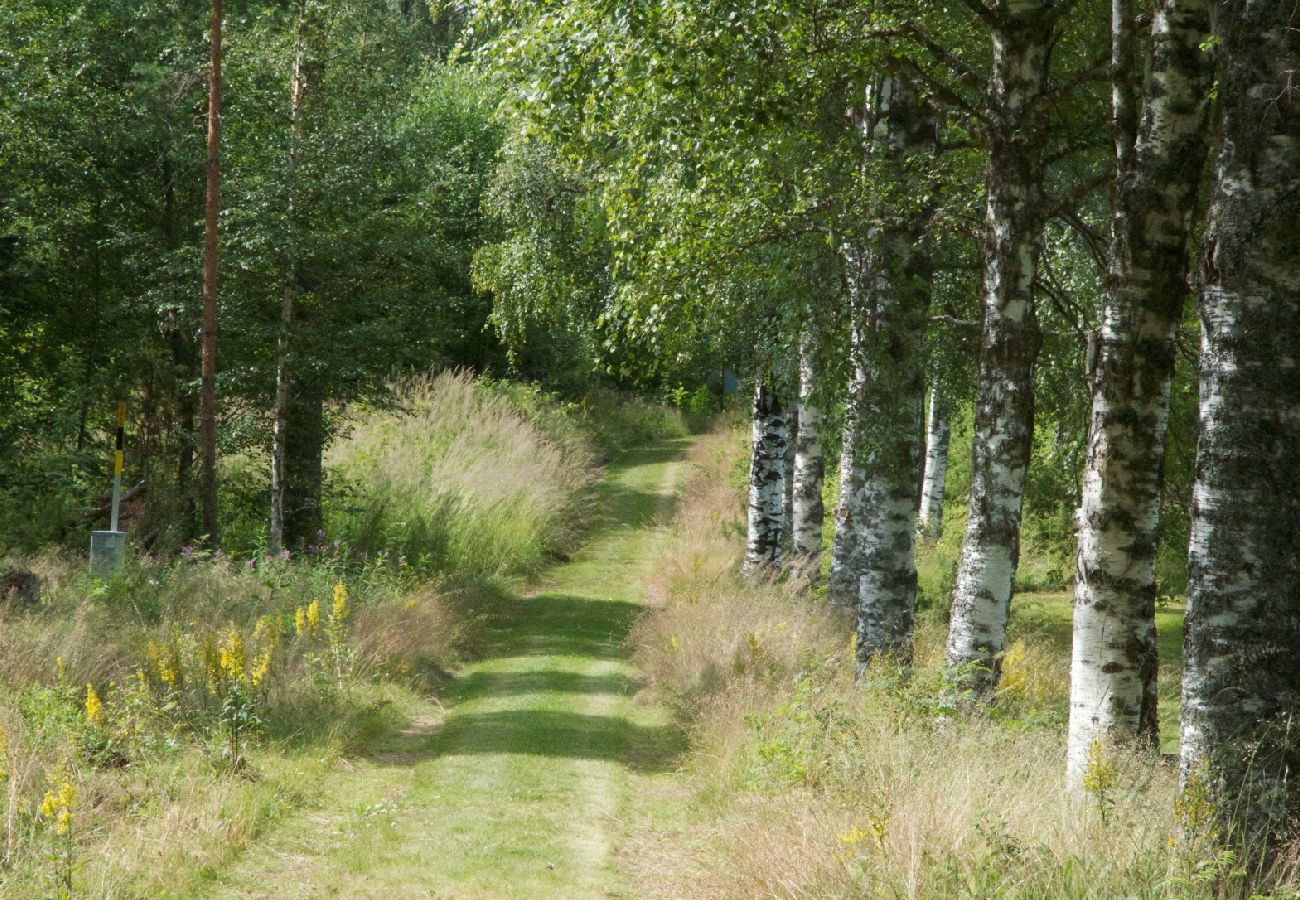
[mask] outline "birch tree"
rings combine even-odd
[[[944,497],[951,432],[951,405],[936,379],[930,389],[930,400],[926,418],[925,457],[918,527],[919,535],[927,541],[936,541],[941,536]]]
[[[756,378],[751,417],[752,448],[748,490],[747,541],[742,570],[749,575],[772,570],[780,562],[787,444],[787,415],[780,401],[779,394],[768,377]]]
[[[795,458],[793,474],[792,542],[792,568],[799,574],[815,582],[820,574],[823,537],[824,507],[822,496],[824,473],[822,442],[823,414],[816,400],[815,366],[810,337],[806,332],[801,338],[799,348],[798,425],[795,440]]]
[[[929,296],[930,264],[924,244],[924,210],[901,204],[898,197],[887,193],[880,199],[880,224],[861,248],[846,252],[854,301],[852,426],[845,429],[840,507],[848,511],[859,568],[849,570],[857,579],[857,664],[859,673],[880,653],[910,662],[915,609],[916,575],[913,540],[919,497],[918,473],[921,453],[919,421],[924,392],[922,349]],[[935,118],[913,84],[895,75],[885,75],[872,85],[861,126],[869,157],[891,169],[903,168],[913,158],[933,153],[937,146]]]
[[[971,4],[991,32],[992,64],[987,91],[987,128],[989,148],[985,180],[986,198],[982,287],[983,323],[974,428],[969,513],[952,599],[951,622],[946,654],[949,671],[963,687],[979,694],[988,695],[997,683],[1017,559],[1025,476],[1032,447],[1034,399],[1032,373],[1039,345],[1033,295],[1043,214],[1040,188],[1045,140],[1039,113],[1046,92],[1051,48],[1062,5],[1043,4],[1034,0],[999,0],[991,6],[975,0]]]
[[[1192,512],[1182,701],[1181,772],[1183,787],[1208,791],[1228,838],[1263,863],[1270,841],[1291,837],[1297,799],[1295,773],[1300,767],[1294,720],[1300,689],[1300,558],[1300,451],[1300,131],[1300,36],[1292,0],[1231,0],[1220,8],[1219,138],[1201,267],[1199,310],[1203,331],[1200,382],[1200,429]]]
[[[1163,454],[1174,360],[1174,334],[1187,297],[1188,241],[1207,149],[1206,135],[1213,65],[1205,45],[1211,33],[1211,0],[1160,0],[1153,10],[1149,71],[1144,90],[1139,90],[1136,17],[1132,0],[1115,0],[1112,13],[1112,127],[1116,160],[1109,273],[1092,374],[1092,419],[1078,520],[1079,545],[1076,577],[1068,764],[1069,786],[1079,789],[1094,740],[1109,739],[1155,745],[1158,739],[1156,700],[1155,563]]]

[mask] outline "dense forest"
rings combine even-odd
[[[231,853],[250,858],[293,810],[361,789],[337,780],[353,758],[437,765],[468,753],[467,724],[515,643],[597,661],[556,692],[577,696],[618,675],[619,726],[492,723],[496,752],[534,761],[581,755],[626,799],[591,805],[626,831],[595,865],[631,896],[1293,896],[1300,882],[1297,713],[1300,617],[1300,11],[1281,0],[965,0],[950,5],[873,0],[603,2],[0,0],[0,806],[0,894],[187,896],[241,884]],[[474,868],[434,882],[390,860],[390,890],[604,897],[616,889],[540,858],[525,877],[486,854]],[[466,818],[475,771],[448,770],[444,812],[412,798],[410,814]],[[91,566],[86,547],[106,530],[128,536],[121,564]],[[696,799],[677,808],[649,788],[667,772]],[[224,825],[230,847],[198,837],[205,815]],[[363,893],[379,882],[334,881],[303,888]],[[523,820],[501,843],[557,829]],[[671,723],[641,724],[632,696]],[[573,773],[502,769],[525,782]]]

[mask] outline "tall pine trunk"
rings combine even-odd
[[[986,206],[982,287],[983,325],[975,416],[968,520],[952,598],[951,622],[946,655],[950,677],[962,688],[984,698],[990,697],[997,683],[1018,554],[1024,483],[1032,447],[1034,402],[1033,369],[1039,345],[1033,291],[1041,226],[1038,196],[1043,138],[1033,129],[1034,107],[1045,85],[1053,31],[1051,10],[1035,0],[1009,0],[992,13],[993,64],[989,86],[990,148],[985,178]]]
[[[1300,707],[1300,490],[1300,159],[1300,97],[1293,82],[1300,62],[1300,34],[1293,0],[1231,0],[1220,8],[1223,66],[1219,79],[1220,139],[1203,253],[1200,315],[1203,329],[1200,392],[1200,426],[1192,516],[1182,704],[1181,771],[1184,786],[1202,785],[1210,791],[1218,814],[1256,863],[1274,840],[1293,837],[1300,755],[1295,716]]]
[[[822,495],[824,468],[822,444],[822,427],[823,415],[815,400],[815,372],[810,338],[805,333],[800,342],[798,425],[795,441],[795,460],[793,476],[792,541],[792,568],[814,583],[820,574],[824,510]]]
[[[222,47],[222,0],[211,0],[208,127],[207,140],[204,261],[203,266],[203,299],[200,408],[202,524],[210,546],[219,546],[218,498],[217,494],[216,375],[218,290],[218,225],[220,206],[220,172],[222,77],[221,67]]]
[[[918,530],[921,537],[928,541],[937,541],[942,533],[943,508],[951,432],[951,406],[936,380],[931,387],[928,413],[926,419],[926,445]]]
[[[748,541],[742,571],[751,574],[772,570],[780,563],[786,453],[788,440],[786,415],[777,392],[769,378],[761,377],[756,380],[752,413],[752,451],[749,481],[748,516]]]
[[[1092,377],[1092,417],[1079,513],[1067,783],[1080,790],[1091,747],[1098,739],[1158,745],[1155,562],[1165,439],[1174,359],[1174,337],[1187,297],[1188,240],[1207,151],[1206,131],[1214,64],[1201,47],[1211,33],[1212,0],[1159,0],[1153,12],[1149,79],[1140,127],[1135,73],[1135,17],[1133,0],[1113,0],[1112,20],[1113,115],[1116,163],[1110,266]]]

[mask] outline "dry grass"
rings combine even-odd
[[[366,413],[330,451],[326,460],[332,475],[347,485],[356,498],[328,529],[359,551],[404,556],[409,563],[427,570],[482,577],[527,570],[571,547],[581,529],[580,501],[596,476],[592,453],[577,434],[549,434],[517,408],[506,394],[490,390],[465,373],[447,372],[413,380],[396,388],[397,410]]]
[[[743,581],[738,575],[741,503],[731,473],[744,446],[731,434],[718,434],[699,443],[673,543],[654,586],[659,607],[638,625],[631,639],[651,691],[670,702],[693,739],[688,769],[696,803],[689,823],[647,837],[634,864],[647,895],[670,897],[1136,897],[1239,896],[1247,892],[1230,859],[1188,858],[1171,851],[1177,774],[1153,754],[1112,752],[1107,762],[1114,783],[1104,791],[1073,800],[1064,793],[1065,722],[1062,713],[1068,687],[1068,662],[1053,644],[1032,634],[1014,636],[999,708],[984,716],[957,716],[940,702],[944,625],[934,614],[923,616],[918,629],[916,667],[907,673],[881,666],[860,684],[851,677],[849,623],[835,620],[793,583]]]

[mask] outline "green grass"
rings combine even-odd
[[[215,896],[341,896],[422,895],[466,897],[537,896],[627,896],[631,890],[612,862],[622,836],[620,819],[635,797],[639,808],[651,785],[669,779],[683,741],[664,710],[632,702],[640,680],[626,657],[624,639],[642,607],[644,574],[659,555],[664,531],[658,524],[671,503],[683,441],[670,441],[627,454],[611,465],[596,494],[599,516],[584,545],[571,561],[550,571],[535,588],[504,592],[483,611],[490,619],[480,659],[457,674],[446,709],[408,710],[406,731],[330,777],[319,791],[323,803],[286,823],[233,866],[211,874],[206,893]]]
[[[1180,604],[1170,604],[1156,610],[1157,644],[1159,662],[1159,711],[1162,753],[1176,754],[1179,740],[1180,686],[1182,668],[1184,607]],[[1045,638],[1068,662],[1071,652],[1073,604],[1073,594],[1066,592],[1017,594],[1013,601],[1009,631],[1012,637],[1029,632]]]

